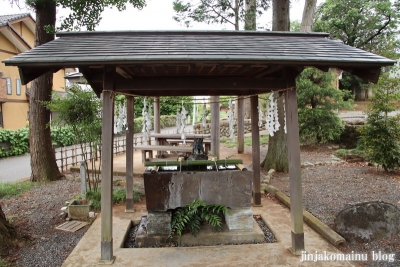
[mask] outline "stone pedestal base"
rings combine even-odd
[[[163,235],[163,234],[167,235],[170,233],[171,227],[171,212],[167,211],[168,212],[148,212],[147,219],[147,234]]]
[[[245,208],[241,209],[231,209],[229,210],[229,214],[225,214],[225,220],[229,230],[252,230],[253,228],[253,213],[251,209],[252,208]]]

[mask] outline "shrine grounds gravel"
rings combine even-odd
[[[400,172],[387,173],[381,168],[371,166],[366,162],[361,162],[353,163],[344,162],[334,165],[325,165],[302,168],[303,207],[334,230],[334,220],[337,214],[347,206],[361,202],[380,201],[390,203],[400,208]],[[372,251],[386,253],[396,253],[395,262],[391,263],[385,262],[376,262],[370,261],[365,264],[361,264],[358,266],[389,266],[391,267],[400,266],[400,232],[398,235],[378,241],[374,241],[369,243],[347,244],[338,248],[345,253],[366,253],[370,255]],[[328,149],[327,146],[317,148],[307,147],[302,147],[301,157],[301,161],[314,163],[329,160],[333,151]],[[288,174],[278,173],[273,173],[270,184],[276,187],[289,196],[289,178]]]
[[[72,198],[80,192],[80,182],[61,180],[35,186],[28,192],[20,196],[7,199],[0,199],[0,204],[8,218],[24,238],[17,243],[17,247],[9,250],[7,255],[0,256],[11,262],[11,266],[28,267],[52,267],[61,266],[88,228],[88,226],[74,233],[68,233],[54,228],[66,221],[59,214],[64,202]],[[400,195],[400,172],[386,174],[382,169],[368,166],[365,162],[359,163],[350,163],[344,162],[337,165],[319,165],[302,169],[303,191],[303,200],[304,208],[332,228],[334,219],[338,212],[348,205],[366,201],[384,201],[399,207]],[[362,266],[400,266],[400,233],[392,238],[368,243],[348,244],[340,248],[344,253],[368,253],[380,250],[384,253],[396,253],[396,261],[392,263],[376,262],[368,262]],[[328,146],[316,147],[301,147],[301,161],[314,163],[329,160],[333,152]],[[274,173],[270,183],[289,196],[289,183],[288,174]],[[264,159],[267,150],[266,146],[261,146],[261,159]],[[246,150],[251,152],[251,148],[246,146]]]

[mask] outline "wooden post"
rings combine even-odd
[[[243,154],[244,152],[244,100],[243,96],[238,96],[238,98],[236,102],[237,108],[237,136],[238,150],[238,154]]]
[[[292,252],[299,256],[304,249],[303,211],[302,198],[301,166],[300,157],[299,126],[298,125],[298,110],[296,89],[292,90],[287,90],[285,94],[285,106],[286,116],[287,134],[288,156],[289,165],[290,201],[291,223],[292,233],[291,231],[292,239]]]
[[[102,166],[101,197],[101,257],[100,262],[114,262],[113,252],[112,219],[112,194],[113,186],[112,182],[113,178],[113,137],[114,115],[114,75],[115,69],[107,69],[104,71],[103,84],[103,106],[102,129]]]
[[[133,123],[134,115],[133,117],[134,107],[134,100],[133,96],[127,96],[127,119],[128,129],[126,133],[126,207],[125,212],[134,212],[133,195],[133,160],[134,162],[133,153],[134,153],[133,148],[134,127]]]
[[[160,133],[160,98],[158,97],[154,97],[154,103],[153,108],[154,116],[154,132],[156,133]],[[157,151],[157,158],[161,156],[161,151]],[[155,145],[159,145],[159,143],[157,139],[155,141]]]
[[[213,96],[210,98],[211,104],[211,154],[219,159],[220,141],[220,115],[219,100],[219,96]]]
[[[253,174],[253,206],[261,206],[261,193],[260,170],[260,141],[259,137],[258,114],[258,95],[252,95],[250,101],[251,99],[251,118],[252,140],[252,152]]]

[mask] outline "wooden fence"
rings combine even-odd
[[[96,153],[92,153],[92,148],[89,144],[85,144],[81,147],[78,143],[77,145],[56,148],[55,151],[56,162],[61,172],[62,171],[67,171],[69,167],[75,166],[79,166],[79,163],[84,160],[83,155],[86,154],[86,160],[88,164],[93,161],[97,161],[101,159],[101,145],[96,148]],[[126,149],[126,136],[124,135],[122,136],[115,136],[114,139],[113,150],[113,154],[118,154],[125,153]],[[145,141],[143,135],[141,133],[134,135],[134,141],[133,139],[134,146],[139,145],[145,145]],[[175,129],[171,129],[169,130],[163,130],[164,133],[175,133]],[[155,140],[153,138],[150,142],[151,144],[155,144]],[[83,147],[84,153],[81,152]],[[190,129],[187,133],[191,133]]]
[[[93,151],[94,148],[89,144],[80,145],[79,144],[65,147],[60,147],[55,149],[56,162],[61,172],[62,171],[67,171],[69,167],[75,166],[79,166],[79,162],[84,161],[84,155],[86,155],[86,160],[88,163],[93,161],[97,161],[101,159],[101,145],[97,146],[96,151]],[[113,150],[113,154],[120,154],[126,152],[126,136],[120,136],[114,138]],[[137,135],[139,136],[134,136],[134,145],[140,145],[144,144],[144,139],[142,135]]]

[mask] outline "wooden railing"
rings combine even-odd
[[[56,162],[61,172],[62,171],[67,171],[69,167],[75,166],[79,166],[79,163],[84,160],[81,145],[77,144],[77,145],[56,148],[55,151]],[[101,159],[101,146],[97,146],[96,153],[92,153],[92,147],[88,144],[83,144],[83,150],[86,155],[86,159],[88,163],[92,161],[97,161]],[[122,136],[115,136],[113,146],[113,155],[125,153],[126,149],[126,136],[124,135]],[[140,133],[134,136],[134,141],[133,139],[134,146],[139,145],[145,145],[150,143],[145,142],[143,135]],[[155,144],[155,140],[153,138],[150,142],[151,144]],[[163,131],[167,133],[169,131]]]
[[[87,143],[81,146],[80,144],[64,147],[60,147],[55,149],[56,162],[61,172],[62,171],[67,171],[69,167],[75,166],[79,166],[79,162],[84,161],[84,154],[86,154],[86,160],[88,163],[92,161],[97,161],[101,159],[101,146],[99,145],[97,146],[96,151],[92,151],[94,148],[89,145],[91,144]],[[126,136],[120,136],[114,138],[113,149],[113,154],[118,154],[125,153],[126,149]],[[140,145],[144,144],[144,140],[143,136],[139,135],[134,137],[134,145]]]

